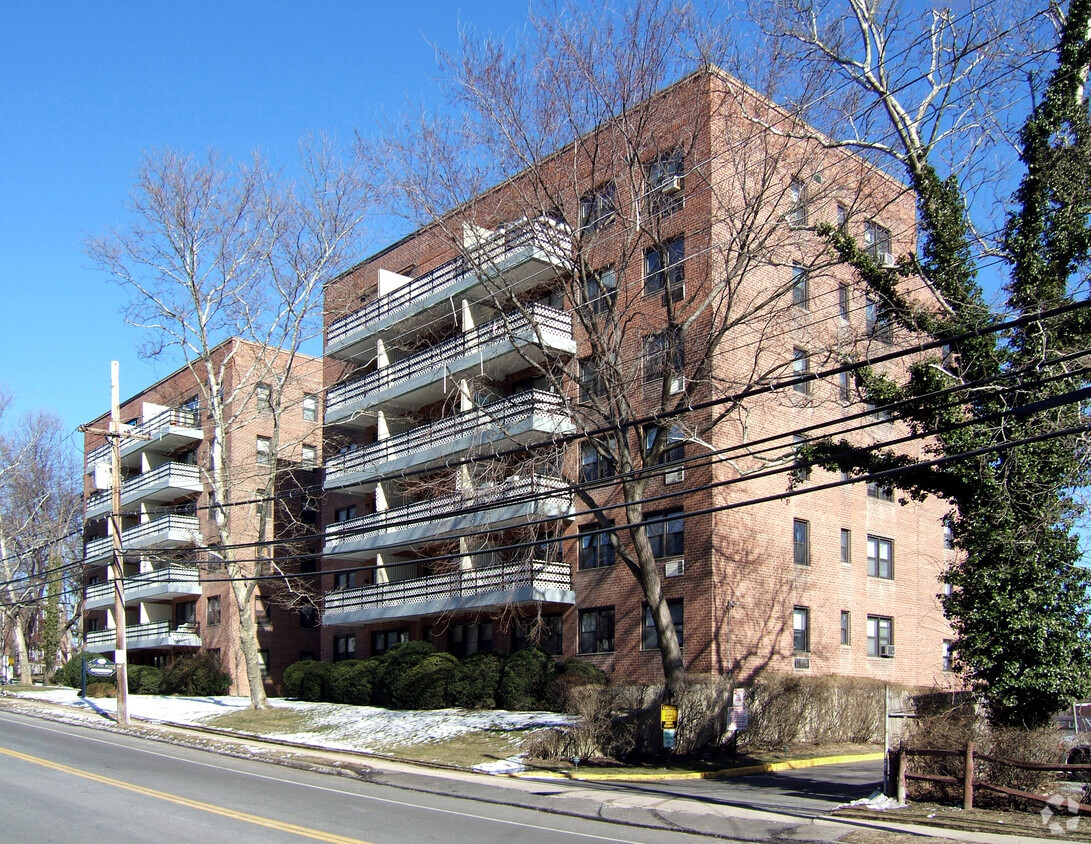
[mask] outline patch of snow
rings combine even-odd
[[[530,730],[571,724],[574,719],[568,715],[545,712],[513,712],[494,710],[475,711],[455,709],[416,711],[395,711],[378,708],[271,699],[271,706],[301,711],[308,729],[299,732],[269,734],[270,738],[321,747],[385,753],[398,746],[438,742],[473,732]],[[143,720],[198,726],[206,725],[217,716],[249,707],[249,698],[234,696],[187,697],[142,695],[128,695],[129,716]],[[82,699],[76,689],[52,689],[15,692],[18,696],[70,707],[85,714],[87,720],[102,720],[116,716],[116,700],[107,698]]]
[[[899,802],[896,798],[890,797],[878,791],[866,798],[861,798],[844,804],[840,804],[837,808],[857,807],[881,811],[899,808],[905,808],[906,804]]]
[[[521,756],[514,756],[507,759],[475,765],[472,770],[484,773],[498,775],[520,773],[528,770]]]

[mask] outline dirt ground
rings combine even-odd
[[[1042,838],[1054,838],[1060,841],[1091,842],[1091,817],[1062,815],[1049,815],[1044,819],[1040,811],[1023,811],[982,809],[976,808],[969,812],[954,806],[914,802],[905,808],[880,811],[852,808],[836,810],[834,816],[941,827],[947,829]],[[902,841],[901,837],[890,838],[872,837],[877,831],[863,830],[841,839],[856,844],[889,844]],[[906,835],[905,842],[929,840]]]

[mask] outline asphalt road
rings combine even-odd
[[[667,831],[618,826],[598,821],[376,785],[359,779],[298,770],[0,712],[0,840],[7,842],[117,842],[159,844],[164,840],[267,843],[321,841],[343,844],[423,842],[491,844],[556,842],[695,842],[707,839]]]

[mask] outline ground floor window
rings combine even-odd
[[[356,638],[355,634],[349,634],[345,635],[339,635],[334,637],[334,651],[333,658],[335,662],[345,660],[356,658]]]
[[[371,644],[371,653],[373,656],[381,654],[398,644],[409,641],[409,635],[408,630],[394,630],[392,631],[376,631],[372,633]]]
[[[472,624],[452,625],[450,633],[450,642],[449,649],[451,653],[461,658],[475,653],[493,650],[493,624],[491,621]]]
[[[611,607],[581,611],[579,618],[580,635],[579,646],[580,653],[590,653],[613,652],[615,648],[614,640],[615,610]]]
[[[558,656],[563,654],[563,621],[561,615],[546,615],[525,622],[517,624],[514,630],[513,652],[533,644],[539,647],[548,654]]]
[[[658,649],[659,645],[658,634],[655,626],[650,606],[644,606],[643,615],[642,648],[646,650]],[[669,599],[667,603],[678,641],[679,647],[683,646],[683,599]]]
[[[868,616],[867,621],[867,656],[893,656],[893,619],[888,617]]]

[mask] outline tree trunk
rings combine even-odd
[[[32,671],[26,639],[26,632],[23,620],[19,614],[15,614],[12,618],[12,631],[16,654],[16,671],[19,677],[20,684],[29,685],[33,684]]]
[[[240,581],[236,573],[231,573],[233,578],[231,585],[239,616],[238,640],[244,660],[252,709],[265,709],[269,706],[262,675],[257,636],[257,625],[252,606],[252,598],[254,591],[252,581]],[[229,565],[229,571],[237,567]]]

